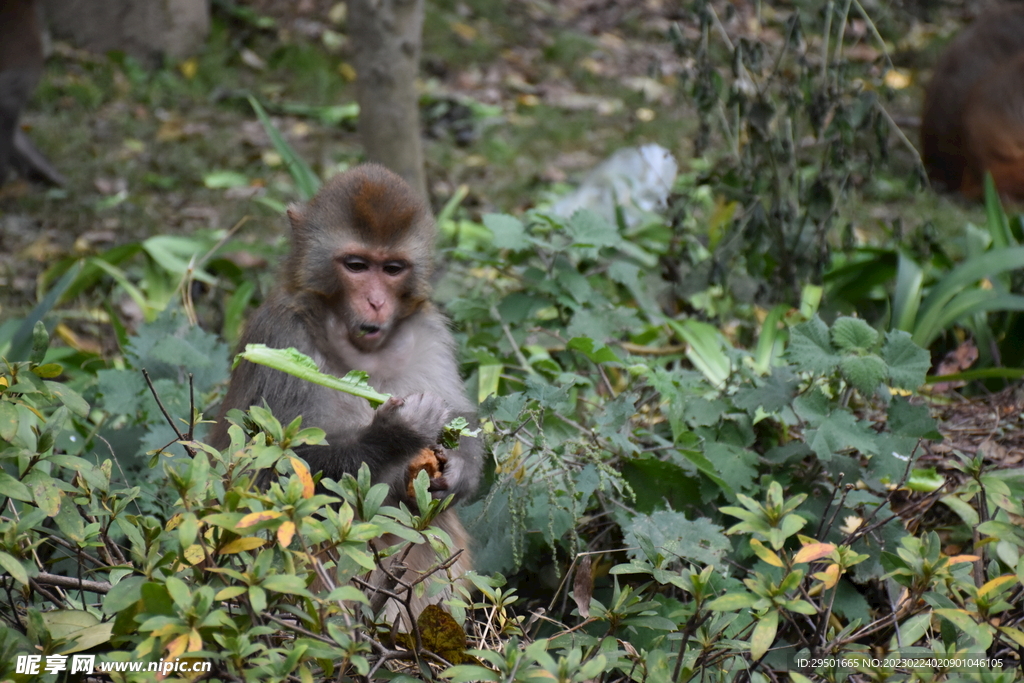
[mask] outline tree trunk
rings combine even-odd
[[[427,194],[424,174],[416,82],[418,73],[424,10],[423,0],[349,0],[348,33],[353,50],[356,73],[356,96],[360,107],[359,132],[368,159],[383,164],[401,176],[426,198]]]
[[[209,0],[44,0],[45,13],[53,35],[58,38],[68,40],[76,46],[93,52],[104,53],[113,50],[120,50],[141,60],[150,66],[159,64],[163,58],[181,59],[200,51],[210,28]]]

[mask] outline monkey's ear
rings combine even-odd
[[[304,216],[300,205],[293,203],[288,205],[288,207],[286,212],[293,230],[298,229],[304,222]]]

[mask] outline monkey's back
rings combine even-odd
[[[940,58],[926,92],[921,120],[921,144],[922,158],[931,180],[939,189],[972,193],[978,186],[991,155],[979,153],[975,146],[980,139],[991,143],[992,123],[998,119],[1020,131],[1024,140],[1024,64],[1013,58],[1024,52],[1024,5],[1009,5],[994,9],[980,16],[954,39]],[[1014,105],[1018,113],[1012,116]]]

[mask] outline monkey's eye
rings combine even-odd
[[[348,256],[341,259],[342,262],[346,269],[353,273],[364,272],[370,268],[365,261],[357,257]]]
[[[389,275],[394,276],[401,274],[407,267],[407,263],[400,261],[386,262],[383,267],[384,272]]]

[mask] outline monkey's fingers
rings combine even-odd
[[[449,485],[445,477],[439,475],[439,477],[431,479],[430,483],[428,487],[428,491],[434,494],[439,493],[443,495],[433,495],[434,498],[442,498],[446,496]]]

